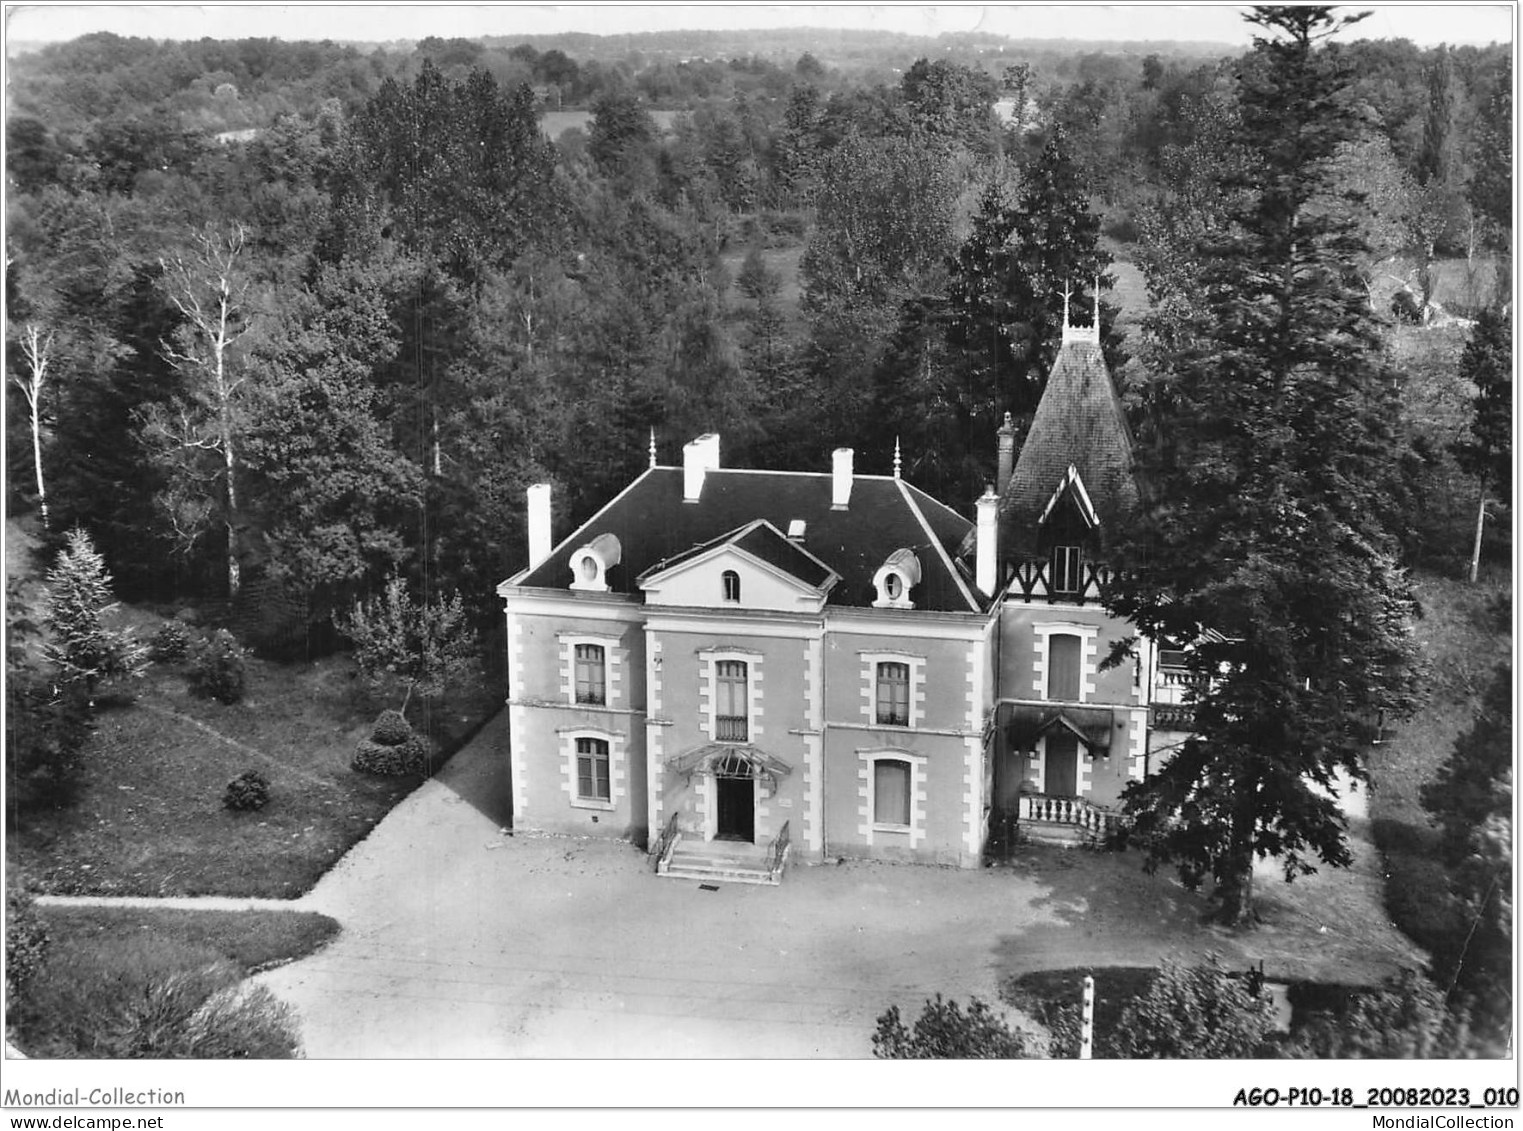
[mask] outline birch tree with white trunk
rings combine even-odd
[[[41,447],[43,393],[48,381],[48,370],[53,356],[54,332],[43,330],[34,323],[27,323],[21,333],[19,345],[26,364],[24,373],[12,374],[12,381],[21,392],[28,406],[33,453],[34,468],[40,514],[45,529],[50,529]]]
[[[239,513],[238,472],[243,426],[242,395],[247,376],[239,367],[235,347],[252,325],[247,316],[248,275],[242,259],[247,234],[240,224],[221,230],[209,225],[194,235],[189,253],[160,259],[170,300],[185,321],[172,342],[165,343],[165,355],[186,378],[187,395],[170,408],[152,410],[145,419],[145,435],[175,463],[171,487],[163,499],[176,535],[187,545],[197,540],[219,513],[226,532],[226,573],[229,598],[237,596],[240,584],[238,519]],[[197,473],[197,453],[210,453],[216,460],[216,473]]]

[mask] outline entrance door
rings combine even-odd
[[[1078,745],[1077,738],[1071,733],[1055,730],[1048,733],[1045,740],[1044,779],[1044,793],[1049,796],[1070,797],[1077,795],[1077,777]]]
[[[754,842],[754,811],[755,783],[754,778],[717,776],[715,780],[717,797],[716,838]]]

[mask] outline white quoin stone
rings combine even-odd
[[[832,507],[836,509],[844,509],[848,506],[853,484],[853,466],[854,450],[850,448],[838,448],[833,451],[832,478]]]
[[[533,569],[549,557],[552,549],[551,483],[537,483],[527,488],[527,504],[529,568]]]
[[[989,487],[976,504],[976,550],[975,581],[978,588],[987,596],[993,596],[997,582],[997,516],[999,496]]]
[[[706,473],[720,468],[720,438],[718,433],[707,433],[686,444],[683,449],[684,501],[695,502],[700,498]]]

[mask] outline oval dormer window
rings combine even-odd
[[[603,534],[579,549],[572,557],[572,589],[576,590],[609,592],[608,571],[621,563],[621,548],[617,537],[612,534]]]
[[[889,556],[879,568],[873,578],[876,595],[873,606],[877,608],[910,609],[914,607],[911,592],[921,579],[921,567],[918,559],[909,548],[901,548]]]

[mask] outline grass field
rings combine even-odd
[[[250,659],[246,700],[232,707],[191,696],[180,668],[155,664],[131,706],[98,710],[97,729],[85,747],[85,782],[77,803],[69,809],[24,815],[11,823],[10,862],[40,890],[55,893],[296,897],[306,890],[422,779],[374,777],[348,768],[357,741],[367,736],[376,710],[359,695],[349,659],[332,657],[311,664],[281,665]],[[226,783],[249,769],[260,771],[270,782],[271,800],[263,810],[237,813],[222,807]],[[479,691],[470,700],[460,699],[431,721],[447,743],[465,735],[488,710],[490,697]]]
[[[312,953],[338,933],[339,925],[326,915],[280,911],[197,911],[82,907],[37,909],[50,939],[41,967],[7,1015],[21,1049],[33,1057],[94,1057],[150,1054],[167,1034],[153,1032],[155,1020],[163,1028],[169,1018],[153,1015],[168,1008],[193,1009],[220,991],[231,991],[247,975]]]

